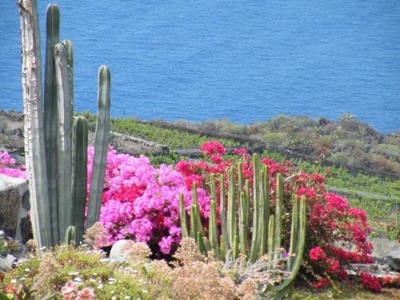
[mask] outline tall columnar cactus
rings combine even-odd
[[[22,54],[22,76],[25,122],[25,149],[31,199],[31,211],[34,237],[39,247],[46,246],[53,246],[62,241],[67,230],[72,231],[70,226],[74,226],[77,240],[81,240],[85,228],[83,224],[93,225],[99,218],[110,127],[110,72],[107,66],[100,67],[99,76],[98,106],[99,110],[96,130],[95,153],[93,168],[92,188],[87,223],[85,218],[87,170],[88,125],[82,116],[74,120],[73,115],[73,45],[68,39],[60,43],[60,9],[52,3],[48,6],[46,14],[46,53],[44,102],[42,94],[40,39],[39,25],[36,0],[26,1],[18,0],[20,11]]]
[[[217,200],[214,175],[211,175],[211,193],[210,214],[208,232],[208,237],[205,237],[201,224],[195,185],[193,189],[193,201],[190,211],[190,231],[187,227],[186,214],[182,197],[180,201],[180,211],[182,234],[183,238],[189,236],[194,237],[200,250],[205,256],[210,249],[218,259],[224,260],[226,253],[231,252],[233,260],[238,258],[239,253],[245,255],[248,259],[248,263],[252,264],[262,256],[268,254],[272,260],[268,268],[276,268],[280,252],[282,237],[281,227],[282,223],[283,189],[283,177],[278,173],[277,180],[277,189],[274,214],[270,215],[270,208],[271,196],[269,192],[268,170],[266,166],[260,166],[258,157],[255,153],[253,157],[254,172],[253,177],[253,187],[251,192],[249,181],[243,181],[240,162],[237,167],[238,174],[236,182],[233,175],[234,167],[228,171],[228,195],[225,194],[223,184],[220,184],[220,212],[219,217],[221,225],[217,226]],[[266,290],[276,294],[276,299],[287,293],[297,274],[303,257],[306,228],[306,201],[304,197],[299,200],[293,196],[292,224],[290,241],[289,256],[286,269],[291,275],[278,285]],[[222,174],[218,182],[224,182]],[[227,200],[225,204],[225,195]]]

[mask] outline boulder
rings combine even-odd
[[[373,245],[373,249],[372,256],[373,257],[375,262],[377,263],[384,264],[388,264],[390,259],[391,253],[395,253],[400,251],[400,243],[396,241],[392,241],[386,238],[376,238],[369,240],[371,241]]]
[[[111,262],[113,262],[122,263],[126,261],[129,255],[131,247],[135,243],[131,240],[119,240],[114,243],[114,244],[111,249],[109,258]]]
[[[12,255],[9,254],[5,256],[0,256],[0,270],[5,271],[10,270],[13,266],[14,264],[17,260],[17,258]]]
[[[22,242],[24,233],[21,232],[21,221],[27,217],[27,213],[30,209],[29,200],[29,193],[27,181],[19,178],[14,178],[0,174],[0,229],[4,231],[5,235]]]
[[[395,271],[400,272],[400,249],[398,250],[392,251],[388,253],[387,258],[387,263],[390,268]]]

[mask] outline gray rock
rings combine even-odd
[[[400,272],[400,249],[398,250],[392,251],[388,253],[387,258],[387,263],[388,265],[392,270]]]
[[[16,257],[15,257],[12,255],[8,254],[7,256],[0,256],[0,270],[6,271],[12,268],[13,267],[13,263],[16,261]]]
[[[109,258],[111,262],[116,262],[121,263],[125,262],[129,255],[129,250],[132,246],[134,242],[131,240],[120,240],[116,242],[115,242],[111,249]]]
[[[376,263],[384,264],[388,264],[389,254],[393,252],[400,251],[400,244],[396,241],[392,241],[386,238],[377,238],[369,240],[371,241],[373,245],[373,249],[372,256],[374,259]]]
[[[0,174],[0,229],[5,230],[6,235],[20,241],[22,240],[21,229],[21,219],[26,217],[29,207],[29,198],[28,185],[26,180],[18,178],[14,178]]]

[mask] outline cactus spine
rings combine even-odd
[[[25,143],[27,167],[31,200],[32,221],[34,237],[39,247],[46,246],[53,246],[63,240],[64,234],[68,235],[73,225],[77,243],[81,240],[84,231],[86,196],[88,128],[86,120],[81,117],[73,119],[73,67],[74,61],[72,44],[68,39],[60,43],[60,11],[56,4],[50,4],[46,9],[46,51],[44,109],[42,107],[42,95],[40,37],[36,0],[28,1],[19,0],[21,30],[22,56],[22,76],[25,122]],[[110,71],[105,65],[99,69],[98,113],[93,170],[91,197],[89,204],[89,213],[87,225],[92,225],[99,219],[110,126]]]
[[[233,259],[237,258],[239,253],[248,256],[248,263],[252,264],[262,256],[267,254],[272,258],[269,268],[276,268],[281,245],[282,233],[283,177],[278,173],[277,180],[277,189],[275,213],[270,215],[270,201],[268,174],[268,168],[260,165],[258,155],[254,153],[253,158],[254,171],[253,176],[253,190],[251,195],[248,181],[243,182],[242,173],[238,172],[238,178],[236,182],[233,175],[233,166],[228,173],[228,204],[224,203],[222,195],[220,199],[220,213],[219,217],[221,221],[220,238],[218,244],[217,229],[217,215],[216,206],[217,196],[215,190],[215,176],[211,174],[211,199],[208,238],[199,238],[205,236],[201,227],[195,184],[193,188],[193,201],[190,210],[190,228],[191,236],[195,238],[200,251],[207,256],[207,244],[219,260],[225,260],[225,254],[230,252]],[[276,299],[287,293],[297,274],[303,257],[306,228],[306,201],[304,197],[299,201],[294,195],[293,201],[291,233],[289,253],[289,258],[287,264],[287,271],[291,272],[290,276],[278,285],[266,290],[276,294]],[[182,198],[180,207],[181,225],[183,237],[187,237],[187,230],[186,216]],[[224,197],[223,179],[221,174],[220,181],[221,193]],[[231,188],[231,186],[244,187],[239,191]],[[236,225],[228,224],[235,221]],[[228,220],[225,226],[223,220]],[[240,162],[237,167],[241,168]],[[234,217],[231,210],[234,210]]]

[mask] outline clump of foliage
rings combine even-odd
[[[104,259],[104,254],[96,250],[91,250],[86,246],[74,247],[70,245],[61,245],[38,256],[31,257],[18,265],[16,269],[1,275],[0,282],[4,288],[0,295],[5,299],[31,299],[31,297],[54,299],[179,299],[256,299],[259,295],[259,282],[267,282],[271,285],[281,277],[272,273],[264,272],[233,262],[225,264],[212,258],[201,255],[193,239],[183,239],[174,256],[174,262],[169,266],[165,260],[149,260],[151,251],[145,243],[131,242],[126,244],[127,260],[121,264]],[[248,274],[240,281],[236,280],[239,274]]]
[[[269,158],[264,158],[261,162],[269,167],[270,192],[274,203],[276,194],[276,177],[278,173],[283,174],[285,178],[284,191],[284,210],[283,231],[282,247],[287,251],[289,246],[290,227],[293,193],[299,198],[304,195],[307,199],[308,213],[306,245],[305,269],[311,269],[317,280],[314,285],[318,287],[321,280],[326,281],[327,276],[345,279],[347,277],[346,264],[354,262],[372,262],[371,254],[373,246],[367,241],[367,237],[370,232],[366,213],[362,210],[350,207],[347,200],[343,197],[327,191],[324,185],[324,177],[318,173],[310,174],[303,172],[295,173],[292,164],[288,162],[277,163]],[[225,174],[233,162],[231,159],[225,160],[223,156],[225,149],[220,143],[214,141],[203,144],[201,147],[209,161],[179,162],[176,168],[189,179],[188,185],[194,182],[199,186],[209,191],[210,174]],[[242,171],[243,177],[251,181],[253,168],[249,154],[243,149],[239,149],[235,152],[243,157]],[[353,250],[345,250],[351,246],[353,246]],[[315,255],[316,252],[322,255]]]

